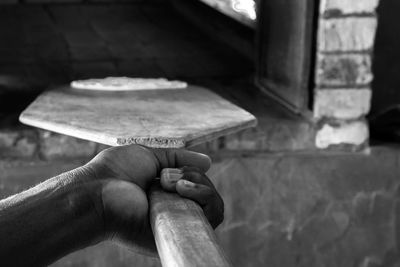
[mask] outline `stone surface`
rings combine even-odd
[[[315,142],[317,148],[324,149],[328,148],[335,145],[347,145],[360,146],[367,142],[369,137],[369,132],[367,123],[364,121],[355,121],[351,122],[341,121],[334,125],[327,123],[323,124],[319,130],[317,130]]]
[[[316,85],[325,87],[334,86],[348,87],[353,85],[368,85],[372,81],[373,77],[371,66],[371,55],[367,53],[363,54],[329,54],[317,53],[316,78]]]
[[[320,10],[320,14],[326,16],[337,16],[353,14],[369,14],[374,13],[377,6],[380,0],[364,0],[360,1],[348,0],[321,0],[319,4]]]
[[[361,51],[368,51],[372,49],[374,43],[376,26],[377,26],[377,21],[376,17],[342,17],[344,18],[326,19],[320,19],[318,29],[318,50],[321,52],[329,52],[338,51],[342,52]]]
[[[316,90],[314,97],[314,117],[319,119],[325,117],[340,119],[355,119],[361,117],[365,115],[369,112],[370,108],[371,97],[372,91],[368,88],[366,89],[332,89]]]

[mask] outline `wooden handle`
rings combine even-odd
[[[220,247],[218,246],[215,233],[198,204],[188,199],[185,199],[174,193],[169,193],[162,190],[158,183],[152,187],[150,194],[150,220],[156,243],[157,248],[161,261],[163,267],[195,267],[202,266],[206,267],[221,266],[231,266]]]

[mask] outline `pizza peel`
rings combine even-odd
[[[254,116],[207,89],[192,85],[178,86],[171,82],[170,86],[156,87],[137,86],[123,89],[113,88],[99,90],[77,89],[68,85],[46,91],[24,110],[20,116],[20,121],[25,124],[68,135],[112,146],[135,144],[156,148],[185,148],[211,140],[256,125],[256,120]],[[182,198],[175,194],[164,192],[158,187],[153,187],[150,194],[150,219],[158,251],[163,266],[229,266],[228,261],[216,241],[216,237],[201,208],[193,201]],[[168,171],[163,171],[161,175],[168,175]]]

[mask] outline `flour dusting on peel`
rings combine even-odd
[[[143,90],[170,89],[182,89],[187,88],[187,82],[173,80],[171,81],[164,78],[141,78],[119,77],[105,77],[107,78],[97,79],[77,80],[71,82],[71,87],[78,89],[94,90],[115,91]]]

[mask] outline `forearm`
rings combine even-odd
[[[6,266],[41,266],[49,263],[73,251],[97,242],[101,239],[104,225],[100,208],[96,207],[95,194],[100,183],[87,181],[87,173],[82,169],[77,169],[53,178],[26,191],[1,201],[0,202],[0,260]]]

